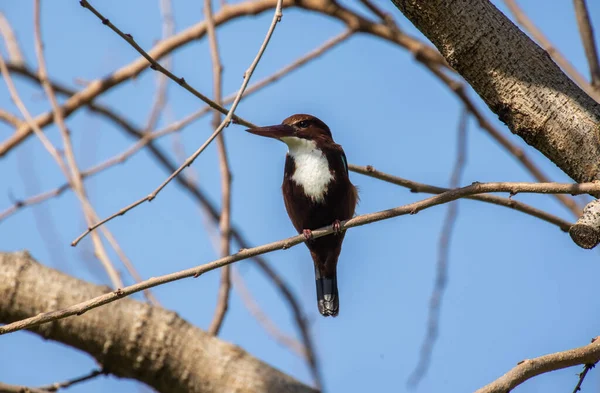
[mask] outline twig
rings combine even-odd
[[[16,37],[10,24],[2,12],[0,12],[0,35],[2,35],[4,39],[7,51],[9,61],[14,64],[24,64],[24,58]]]
[[[12,99],[15,104],[28,123],[31,125],[36,135],[42,143],[45,148],[57,163],[66,178],[75,192],[77,193],[77,190],[73,184],[69,171],[62,158],[56,149],[37,125],[34,121],[23,102],[20,98],[7,69],[4,60],[0,53],[0,68]],[[116,288],[122,286],[121,280],[118,274],[107,255],[101,242],[98,235],[93,238],[96,249],[96,255],[104,267],[111,281]],[[43,81],[43,69],[39,74]],[[36,45],[36,53],[38,45]]]
[[[100,172],[113,166],[124,162],[152,141],[180,130],[209,112],[211,108],[207,106],[164,128],[155,132],[142,135],[143,131],[139,131],[132,125],[124,119],[115,114],[108,108],[89,102],[90,109],[114,121],[118,126],[123,127],[130,131],[135,130],[131,133],[139,137],[138,141],[122,152],[82,172],[83,178]],[[271,75],[249,86],[244,94],[245,98],[276,81],[321,55],[348,39],[353,34],[353,30],[347,30],[327,41],[322,45]],[[37,81],[29,69],[22,67],[14,67],[13,71]],[[56,190],[46,192],[48,197],[59,196],[67,185],[62,185]],[[61,94],[75,94],[66,88],[53,84],[54,89],[58,92],[57,87],[62,88]],[[231,94],[223,100],[223,104],[230,104],[237,94]],[[46,199],[40,195],[33,198],[41,202]],[[8,215],[0,212],[0,221]],[[53,191],[58,193],[53,195]]]
[[[52,148],[55,151],[51,153],[61,168],[63,168],[64,174],[81,204],[85,219],[88,226],[92,224],[95,213],[87,197],[85,189],[73,151],[70,135],[61,112],[54,92],[48,80],[48,75],[43,48],[43,43],[41,33],[41,29],[40,0],[34,0],[34,27],[35,49],[36,55],[38,62],[38,76],[41,82],[43,88],[54,112],[55,123],[57,124],[63,143],[64,156],[66,157],[66,164],[62,161],[62,157],[56,151],[53,146]],[[123,284],[114,266],[110,260],[98,233],[92,240],[94,245],[95,253],[103,264],[115,288],[122,286]],[[45,134],[38,130],[39,136],[45,138]],[[28,122],[33,120],[29,115]]]
[[[48,393],[48,391],[22,386],[5,384],[1,382],[0,383],[0,393]]]
[[[168,79],[164,74],[160,73],[157,76],[157,89],[153,103],[151,107],[144,131],[149,132],[155,128],[157,123],[166,104],[166,98],[168,87]],[[159,0],[160,11],[162,20],[162,40],[167,39],[173,35],[175,31],[175,25],[172,10],[171,0]],[[172,64],[172,55],[167,55],[164,60],[164,68],[170,71]]]
[[[64,242],[52,214],[51,209],[47,209],[41,206],[37,206],[31,210],[37,230],[49,256],[51,262],[54,267],[63,271],[69,271],[68,263],[69,259],[66,257],[64,248],[56,245],[62,245]],[[34,164],[35,160],[31,160],[33,150],[24,148],[17,153],[17,170],[20,176],[25,192],[31,193],[39,187],[40,181]]]
[[[132,35],[124,33],[119,29],[99,12],[86,0],[80,0],[80,5],[89,10],[97,17],[101,20],[103,24],[107,26],[116,33],[128,43],[150,63],[150,68],[163,74],[177,83],[185,89],[214,109],[219,111],[224,114],[228,115],[229,111],[214,102],[187,83],[183,77],[178,77],[161,65],[148,53],[141,48],[134,39]],[[247,126],[251,126],[240,118],[234,115],[231,115],[229,120]],[[281,6],[278,7],[281,13]]]
[[[298,3],[292,0],[284,0],[283,7],[296,6],[326,15],[341,21],[349,28],[375,36],[397,44],[405,48],[415,55],[416,60],[424,64],[429,63],[449,67],[439,52],[426,43],[406,34],[397,34],[388,27],[382,24],[374,23],[347,9],[334,6],[330,2],[314,1]],[[143,56],[122,67],[103,79],[93,81],[82,90],[68,99],[61,108],[65,117],[70,115],[83,106],[88,104],[101,94],[130,79],[135,77],[148,68],[148,61]],[[155,45],[148,53],[151,58],[158,60],[180,47],[196,39],[203,37],[206,32],[206,26],[205,22],[200,22]],[[254,15],[276,6],[277,0],[255,0],[228,5],[215,14],[215,23],[219,25],[241,16],[248,15]],[[26,124],[16,133],[0,144],[0,158],[26,139],[34,131]],[[40,127],[45,127],[53,121],[53,116],[51,112],[47,112],[36,117],[36,124]]]
[[[61,389],[70,387],[79,383],[91,380],[101,375],[105,375],[107,373],[101,369],[96,369],[80,377],[75,378],[61,382],[59,382],[46,386],[38,388],[42,390],[51,392],[55,392]]]
[[[230,217],[231,207],[231,177],[227,154],[226,146],[223,134],[222,133],[217,136],[217,148],[218,152],[222,194],[222,205],[219,223],[220,237],[220,256],[224,257],[230,254],[230,237],[231,221]],[[222,66],[220,58],[212,8],[212,0],[204,0],[204,13],[206,18],[211,57],[213,68],[213,89],[215,102],[220,105],[222,101]],[[218,335],[223,323],[228,308],[231,288],[231,275],[230,266],[224,266],[221,270],[220,286],[219,287],[217,304],[213,318],[208,328],[208,332],[213,335]],[[212,125],[215,130],[219,128],[221,121],[220,112],[214,111],[213,116]]]
[[[435,283],[433,290],[430,297],[428,318],[426,334],[422,344],[419,359],[417,364],[407,381],[408,386],[412,387],[416,387],[426,374],[430,365],[433,348],[438,336],[439,328],[439,319],[442,299],[447,283],[448,264],[452,231],[458,215],[458,201],[448,203],[446,216],[443,223],[438,245],[438,254]],[[456,188],[460,183],[463,171],[466,164],[467,156],[467,130],[468,110],[465,108],[462,113],[459,122],[457,136],[457,148],[456,159],[450,182],[450,188]]]
[[[595,100],[600,103],[600,93],[596,92],[594,88],[573,66],[550,41],[535,25],[518,5],[515,0],[504,0],[506,5],[514,16],[518,23],[531,33],[532,36],[551,57],[567,74],[573,80],[591,97]]]
[[[584,380],[586,376],[589,371],[590,370],[595,367],[596,363],[589,363],[591,364],[586,364],[583,371],[579,374],[579,379],[572,393],[576,393],[581,390],[581,387]]]
[[[378,7],[370,0],[359,0],[363,5],[373,13],[385,24],[397,33],[400,33],[400,30],[390,13],[385,12]]]
[[[193,154],[156,189],[152,193],[122,209],[118,212],[99,222],[91,226],[71,243],[74,247],[80,240],[99,226],[115,218],[124,214],[128,211],[143,203],[152,201],[164,187],[186,167],[192,164],[193,162],[213,140],[231,121],[234,117],[234,112],[237,107],[253,73],[265,50],[272,35],[276,25],[280,21],[282,14],[282,4],[283,0],[278,0],[272,21],[265,38],[255,58],[250,66],[244,74],[244,79],[236,97],[232,105],[224,119],[220,125],[201,147],[196,150]],[[239,123],[252,127],[252,124],[244,121]]]
[[[594,36],[592,24],[589,15],[587,5],[585,0],[573,0],[578,25],[582,42],[589,65],[591,77],[591,85],[595,88],[598,93],[600,93],[600,64]]]
[[[565,220],[529,205],[515,200],[511,198],[505,198],[493,195],[484,194],[478,195],[468,196],[464,198],[498,205],[510,208],[535,217],[552,224],[557,225],[563,232],[568,232],[572,224]],[[416,182],[388,174],[377,170],[371,166],[364,167],[350,164],[349,169],[354,172],[407,188],[416,193],[442,194],[450,189]]]
[[[260,307],[252,296],[251,292],[247,287],[242,277],[239,273],[237,269],[232,269],[232,280],[234,289],[238,291],[241,299],[245,306],[252,315],[272,338],[282,345],[288,348],[299,356],[308,360],[307,350],[305,346],[295,339],[287,335],[283,332],[279,330],[273,321],[269,317]]]
[[[238,253],[198,266],[173,273],[149,279],[108,293],[61,310],[43,313],[36,316],[8,324],[0,327],[0,335],[28,328],[74,315],[80,315],[92,309],[117,300],[121,298],[143,290],[185,278],[199,276],[207,272],[235,262],[277,250],[287,249],[301,243],[306,240],[302,234],[249,249],[242,249]],[[569,184],[559,183],[512,183],[508,182],[488,183],[480,183],[476,182],[468,186],[452,190],[409,204],[373,213],[357,216],[341,223],[340,229],[344,230],[404,215],[411,215],[432,207],[472,195],[489,192],[532,193],[569,193],[574,195],[600,192],[600,184],[594,182]],[[333,228],[328,226],[312,231],[314,239],[333,233]]]
[[[589,344],[585,346],[569,350],[522,361],[515,367],[498,379],[475,392],[476,393],[507,393],[527,380],[541,374],[557,370],[582,364],[593,364],[600,360],[600,341],[597,337]]]
[[[131,146],[115,156],[86,170],[81,173],[84,178],[124,162],[133,155],[154,140],[180,130],[209,112],[211,108],[207,106],[179,120],[160,130],[150,133],[144,134],[142,130],[138,130],[129,122],[115,113],[111,109],[90,101],[87,106],[93,111],[106,117],[120,127],[139,138],[139,140]],[[324,44],[303,56],[271,75],[249,86],[244,94],[245,98],[283,77],[314,59],[320,56],[352,36],[353,30],[347,30],[324,43]],[[8,64],[8,69],[33,81],[39,82],[36,75],[27,67]],[[38,195],[28,199],[35,199],[32,203],[38,203],[54,196],[58,196],[67,189],[69,185],[65,184],[56,189],[45,192],[46,196]],[[76,92],[56,83],[52,83],[54,90],[59,93],[72,96]],[[224,98],[223,104],[229,104],[234,100],[236,93]],[[16,210],[0,212],[0,221]]]
[[[79,383],[87,381],[97,377],[106,373],[102,370],[93,370],[93,371],[81,377],[76,378],[62,382],[53,384],[46,386],[37,388],[33,388],[24,386],[11,385],[5,384],[0,382],[0,393],[44,393],[55,392],[61,389],[69,387]]]
[[[2,121],[16,128],[18,128],[23,122],[20,118],[2,109],[0,109],[0,121]]]

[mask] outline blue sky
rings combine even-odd
[[[450,253],[449,280],[442,307],[439,335],[428,374],[417,391],[472,391],[499,377],[523,359],[584,345],[598,333],[600,298],[594,295],[600,270],[597,250],[583,251],[554,226],[509,209],[470,201],[461,201]],[[316,308],[313,271],[308,251],[302,245],[266,256],[300,299],[314,335],[327,392],[408,391],[405,382],[415,366],[426,326],[428,304],[434,278],[438,237],[447,206],[439,207],[348,231],[338,269],[341,309],[339,318],[321,318]],[[237,114],[257,124],[274,124],[294,113],[311,113],[326,121],[351,163],[372,166],[405,178],[442,186],[447,185],[456,152],[456,129],[461,109],[459,101],[405,50],[365,35],[357,35],[316,61],[241,102]],[[173,182],[150,204],[144,205],[107,224],[145,279],[205,263],[216,258],[201,210],[190,197]],[[233,220],[254,246],[293,235],[280,192],[285,145],[244,133],[243,127],[230,126],[225,132],[233,178]],[[49,71],[53,78],[80,90],[75,80],[87,81],[103,77],[138,57],[137,53],[74,0],[42,4],[43,30]],[[74,249],[68,244],[85,228],[78,202],[70,192],[39,207],[24,210],[0,223],[0,251],[28,249],[40,262],[91,282],[107,283],[106,276],[93,257],[89,237]],[[0,338],[0,363],[1,382],[39,386],[87,373],[95,364],[88,355],[23,331]],[[85,182],[95,208],[103,218],[148,193],[168,176],[145,152]],[[320,15],[290,8],[285,14],[252,80],[263,78],[345,29],[343,25]],[[11,205],[11,200],[56,187],[65,180],[38,140],[31,138],[0,161],[0,211]],[[270,338],[246,309],[235,291],[221,337],[308,384],[311,377],[303,361]],[[224,70],[224,93],[236,91],[262,40],[272,15],[270,11],[257,16],[242,18],[217,29]],[[462,184],[478,181],[533,181],[531,176],[470,119],[468,133],[468,161]],[[116,127],[82,109],[69,118],[78,162],[83,169],[120,152],[134,142]],[[571,2],[540,2],[520,1],[525,11],[581,73],[588,75]],[[184,280],[153,289],[162,304],[196,325],[206,329],[213,315],[219,274],[213,271],[197,280]],[[161,36],[159,2],[105,0],[91,3],[147,49]],[[141,126],[145,123],[155,91],[156,74],[148,70],[134,80],[122,84],[99,99]],[[292,315],[272,285],[248,261],[235,264],[259,304],[286,334],[296,335]],[[401,205],[427,197],[353,173],[351,179],[360,189],[359,215]],[[174,72],[208,95],[212,88],[211,63],[206,39],[174,52]],[[17,33],[28,63],[34,66],[32,2],[7,1],[0,6]],[[192,166],[203,189],[217,205],[221,197],[216,145],[211,145]],[[539,376],[518,388],[518,392],[567,391],[574,388],[579,367]],[[198,109],[201,103],[178,85],[169,84],[167,109],[160,123],[165,125]],[[525,144],[487,111],[487,116],[556,181],[570,181],[556,166]],[[201,1],[173,1],[177,32],[203,19]],[[135,391],[140,384],[108,377],[70,389],[74,392]],[[185,129],[179,137],[189,155],[211,133],[209,116]],[[31,113],[37,114],[49,109],[41,89],[13,75]],[[519,195],[514,198],[571,220],[570,214],[550,196]],[[388,1],[376,2],[394,15],[401,28],[414,35],[421,35]],[[588,392],[599,387],[598,371],[591,371],[583,386]],[[0,107],[17,114],[5,88],[0,89]],[[597,33],[600,28],[600,3],[588,2]],[[175,158],[171,136],[159,142]],[[60,142],[56,127],[48,127],[45,132],[56,143]],[[0,123],[0,140],[9,137],[13,130]],[[485,105],[473,94],[480,109]]]

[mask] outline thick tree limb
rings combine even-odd
[[[392,0],[397,7],[422,32],[428,37],[454,69],[462,75],[487,104],[512,131],[545,155],[578,183],[600,179],[600,105],[582,91],[574,82],[569,79],[541,48],[522,32],[489,1],[473,0],[456,1],[442,0],[424,1],[410,0]]]
[[[116,376],[136,379],[161,392],[291,392],[316,392],[310,388],[267,365],[235,346],[215,338],[188,323],[173,312],[130,299],[122,300],[79,316],[43,325],[32,329],[38,335],[79,349],[88,353],[104,366],[106,371]],[[6,323],[22,319],[49,310],[63,308],[110,291],[108,287],[95,286],[39,264],[24,252],[13,253],[0,253],[0,321]]]
[[[592,343],[585,346],[561,352],[546,355],[531,359],[524,360],[504,375],[493,382],[476,391],[475,393],[506,393],[510,391],[527,380],[541,374],[552,371],[583,364],[594,364],[600,360],[600,340],[596,339]]]

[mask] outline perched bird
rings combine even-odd
[[[340,221],[350,219],[354,214],[358,198],[356,187],[350,182],[346,157],[342,147],[334,142],[329,127],[318,118],[305,114],[297,114],[287,118],[279,125],[247,129],[252,134],[278,139],[288,145],[288,152],[286,157],[282,189],[286,210],[296,230],[304,235],[314,263],[318,306],[319,312],[324,316],[336,316],[339,311],[339,299],[336,274],[337,264],[345,232],[340,230]],[[314,239],[311,231],[329,225],[333,226],[334,234]]]

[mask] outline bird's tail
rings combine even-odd
[[[329,277],[324,277],[316,266],[315,267],[316,287],[319,312],[324,316],[337,316],[339,311],[339,298],[336,273]]]

